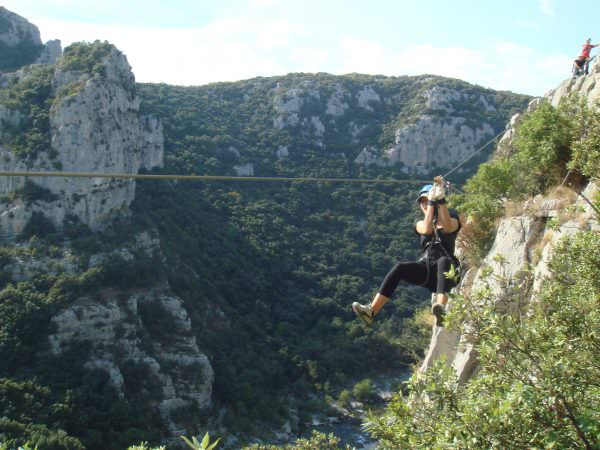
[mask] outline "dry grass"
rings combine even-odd
[[[416,325],[420,328],[424,329],[428,334],[434,324],[435,320],[434,316],[432,315],[429,307],[418,310],[414,317]]]
[[[522,201],[508,200],[504,202],[505,217],[509,218],[523,215],[524,211],[524,205]]]
[[[531,256],[531,264],[537,265],[541,259],[543,250],[548,244],[552,239],[554,235],[554,230],[546,230],[544,234],[541,239],[537,240],[530,248]]]
[[[563,204],[568,203],[573,203],[577,198],[577,193],[572,189],[568,187],[564,186],[558,186],[546,192],[545,198],[552,199],[560,200],[564,200]]]

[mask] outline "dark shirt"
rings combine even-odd
[[[418,233],[415,226],[415,232],[420,236],[420,245],[422,256],[424,258],[427,248],[431,247],[428,255],[430,259],[436,260],[440,257],[450,255],[454,256],[456,238],[462,226],[459,217],[458,212],[454,210],[449,210],[450,217],[458,220],[458,227],[453,233],[444,233],[442,228],[437,230],[440,241],[439,243],[435,242],[431,244],[435,237],[435,233],[424,235]]]

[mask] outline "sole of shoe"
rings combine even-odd
[[[444,317],[445,313],[444,306],[440,304],[434,304],[432,308],[432,314],[435,316],[436,320],[436,326],[441,327],[443,326]]]
[[[367,326],[371,325],[373,321],[373,318],[369,317],[360,311],[357,307],[358,307],[358,302],[357,304],[356,302],[352,304],[352,308],[357,317]]]

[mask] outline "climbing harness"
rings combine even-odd
[[[430,260],[430,253],[433,248],[441,249],[443,254],[451,260],[455,266],[455,272],[459,280],[461,276],[461,265],[459,260],[446,249],[439,235],[437,227],[437,210],[434,218],[433,225],[434,235],[431,241],[427,243],[420,260],[425,262],[426,268],[426,276],[425,280],[420,286],[426,286],[429,282],[431,274],[431,268],[432,264],[436,263],[440,256],[436,256],[434,261]]]

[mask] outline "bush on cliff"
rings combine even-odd
[[[465,386],[459,386],[454,372],[442,363],[430,370],[423,376],[413,376],[408,386],[408,395],[396,397],[382,417],[372,419],[370,430],[380,441],[380,448],[408,449],[413,448],[450,448],[473,449],[504,448],[600,448],[600,385],[600,347],[597,342],[600,325],[600,286],[597,281],[600,270],[600,231],[580,232],[559,244],[550,263],[552,278],[543,284],[539,297],[526,314],[500,314],[492,290],[484,289],[470,298],[460,297],[455,300],[449,326],[477,339],[480,365],[479,375]],[[501,275],[494,274],[498,281],[503,281]]]
[[[585,98],[574,95],[567,98],[557,107],[545,102],[535,110],[525,116],[519,129],[515,144],[516,150],[514,154],[498,157],[480,166],[476,174],[468,180],[464,188],[465,195],[458,195],[453,198],[453,205],[472,218],[471,230],[462,237],[463,240],[475,236],[477,246],[469,242],[470,253],[469,258],[473,261],[479,260],[487,251],[494,235],[496,222],[504,213],[504,201],[508,199],[520,201],[530,196],[542,193],[549,187],[560,183],[569,169],[588,177],[597,175],[600,164],[600,111],[597,106],[593,107],[588,106]]]

